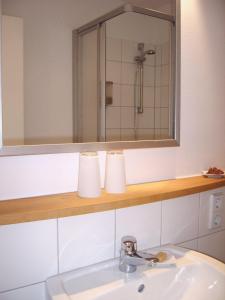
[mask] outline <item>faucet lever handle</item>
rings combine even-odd
[[[131,255],[135,254],[137,251],[137,241],[135,237],[131,236],[124,236],[123,238],[122,236],[121,243],[121,247],[124,251],[126,254]]]

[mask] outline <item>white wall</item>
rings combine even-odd
[[[2,120],[1,118],[0,125],[0,147],[2,146],[3,142],[2,125]],[[1,88],[0,96],[0,100],[2,101],[2,71],[0,68],[0,90]],[[2,62],[2,58],[1,60],[2,54],[2,50],[1,52],[2,45],[1,38],[0,40],[0,65]],[[2,13],[2,1],[0,0],[0,16]],[[1,102],[0,107],[0,114],[2,117],[2,102]],[[2,27],[1,23],[3,22],[0,22],[0,31],[2,31]]]
[[[179,176],[197,173],[202,169],[206,169],[210,165],[217,165],[225,168],[225,140],[224,135],[225,121],[224,114],[225,110],[224,91],[225,65],[224,55],[225,51],[224,35],[225,25],[225,2],[222,0],[213,1],[207,0],[193,0],[189,1],[181,1],[182,10],[181,21],[182,25],[181,30],[181,147],[177,148],[176,159],[176,174]]]
[[[23,78],[24,78],[23,69],[23,19],[18,17],[6,16],[2,16],[2,95],[3,103],[2,101],[3,111],[3,145],[24,145],[24,85]]]
[[[84,1],[76,0],[38,0],[2,0],[2,6],[3,14],[20,17],[24,20],[24,104],[25,144],[34,144],[65,143],[72,142],[73,117],[72,114],[72,30],[113,8],[117,7],[122,1],[107,1],[106,5],[103,1],[95,0],[95,4],[89,10],[92,1],[88,0]]]

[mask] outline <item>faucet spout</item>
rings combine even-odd
[[[126,236],[122,238],[121,245],[120,261],[119,266],[120,271],[127,273],[131,273],[136,271],[138,265],[142,265],[147,264],[151,266],[152,266],[156,263],[159,262],[159,259],[150,254],[142,253],[137,251],[137,243],[136,238],[135,238],[131,236]]]

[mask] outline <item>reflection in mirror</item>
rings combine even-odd
[[[2,0],[2,74],[3,92],[3,145],[22,145],[94,142],[175,139],[175,120],[175,75],[175,27],[174,18],[168,14],[156,16],[152,16],[132,11],[120,13],[89,28],[81,25],[93,21],[96,17],[100,17],[103,13],[93,14],[89,13],[89,19],[85,22],[79,19],[79,11],[86,1],[70,0],[66,1],[56,0]],[[174,7],[175,0],[162,0],[158,2]],[[98,1],[88,1],[86,6],[91,5],[95,6]],[[118,0],[116,7],[124,3]],[[108,14],[112,11],[109,4]]]
[[[107,22],[106,27],[107,44],[106,59],[106,80],[113,82],[113,97],[112,104],[106,106],[106,141],[119,140],[143,140],[166,139],[173,137],[172,118],[173,110],[173,95],[172,91],[173,87],[172,82],[171,47],[173,23],[162,19],[130,12],[117,17]]]

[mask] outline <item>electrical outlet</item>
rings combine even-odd
[[[222,213],[224,205],[225,200],[224,199],[224,193],[222,192],[218,193],[216,193],[211,195],[210,199],[209,208],[209,217],[208,228],[210,229],[219,228],[221,225],[222,221],[222,217],[223,213]]]

